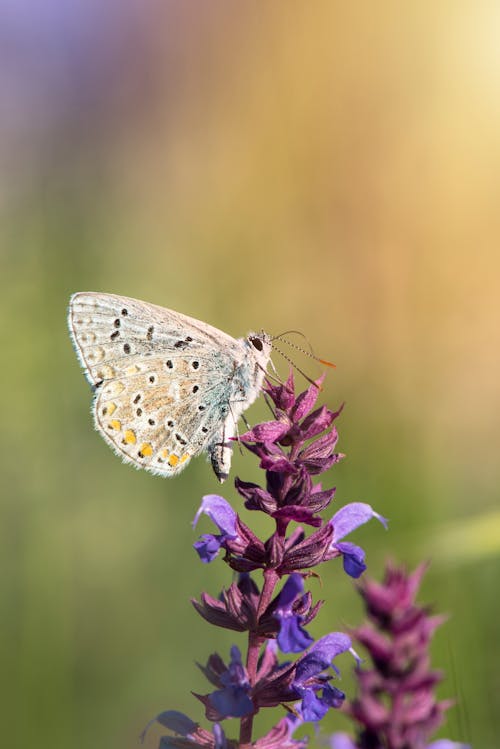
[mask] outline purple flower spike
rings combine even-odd
[[[316,402],[321,392],[321,379],[296,397],[292,372],[286,382],[278,386],[266,381],[265,394],[273,419],[253,427],[238,439],[258,461],[263,473],[257,483],[235,479],[235,488],[248,511],[265,513],[272,528],[263,538],[257,536],[224,498],[214,494],[204,496],[193,525],[205,514],[214,522],[217,531],[203,535],[194,545],[203,562],[211,562],[223,549],[225,562],[239,576],[215,598],[204,591],[192,602],[196,610],[211,625],[230,629],[248,646],[243,660],[239,648],[232,646],[229,664],[214,652],[200,669],[211,685],[209,694],[193,694],[203,705],[212,730],[206,730],[182,713],[166,711],[155,720],[173,733],[160,739],[159,749],[305,749],[308,738],[294,738],[295,729],[305,723],[319,723],[331,709],[343,708],[343,714],[359,726],[353,738],[341,732],[330,738],[331,749],[471,749],[444,739],[428,743],[451,703],[435,699],[433,691],[442,676],[429,668],[428,644],[441,619],[416,605],[415,599],[424,569],[423,565],[411,575],[390,567],[383,585],[368,580],[358,586],[368,612],[369,622],[350,633],[368,652],[372,668],[359,658],[348,635],[335,631],[315,642],[307,630],[322,605],[303,586],[310,569],[341,556],[346,574],[358,579],[366,569],[364,549],[344,539],[352,532],[375,517],[386,528],[388,522],[368,504],[356,502],[339,509],[328,521],[321,516],[335,497],[335,488],[324,488],[315,477],[326,472],[343,457],[337,450],[338,435],[335,422],[343,407],[334,411]],[[334,685],[338,670],[334,659],[348,650],[357,661],[355,675],[359,685],[358,697],[346,703],[346,695]],[[265,708],[289,711],[261,738],[254,737],[254,718]],[[227,738],[220,721],[239,718],[238,737]],[[264,337],[253,333],[243,343],[258,352],[262,349]],[[281,662],[281,653],[297,654]]]
[[[355,738],[350,738],[344,734],[334,734],[330,741],[330,749],[371,749],[375,747],[404,747],[408,749],[471,749],[463,745],[444,739],[429,743],[429,739],[442,721],[445,711],[452,705],[450,701],[437,701],[433,691],[443,676],[430,668],[429,648],[432,635],[442,618],[429,615],[428,608],[418,606],[414,600],[425,568],[422,564],[414,573],[408,574],[405,570],[388,566],[383,584],[367,579],[358,587],[367,609],[368,622],[352,631],[353,637],[366,648],[370,659],[355,670],[358,687],[358,696],[345,706],[345,713],[359,725]]]

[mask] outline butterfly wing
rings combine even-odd
[[[96,429],[124,460],[163,476],[171,476],[183,469],[192,457],[203,451],[218,435],[229,408],[231,376],[235,361],[241,354],[241,343],[221,331],[185,315],[137,300],[102,293],[77,293],[70,299],[69,328],[80,362],[95,391],[93,410]]]

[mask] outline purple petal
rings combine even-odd
[[[304,441],[319,434],[330,426],[336,415],[325,406],[324,405],[306,417],[302,423],[301,428],[301,437]]]
[[[307,722],[317,722],[321,720],[328,711],[329,707],[322,700],[322,699],[316,696],[313,690],[308,689],[301,703],[300,709],[303,720]]]
[[[300,523],[305,523],[317,528],[321,526],[322,522],[321,518],[318,516],[314,516],[314,511],[305,507],[294,505],[289,505],[270,513],[274,519],[279,518]]]
[[[304,392],[297,397],[295,405],[292,412],[292,417],[294,422],[300,421],[314,406],[321,390],[321,386],[325,376],[322,376]]]
[[[342,554],[344,571],[352,577],[357,579],[366,570],[365,557],[365,553],[362,548],[349,542],[341,542],[334,545]]]
[[[325,704],[332,708],[340,708],[345,700],[345,693],[328,683],[327,682],[324,686],[322,694],[322,699]]]
[[[294,683],[298,686],[309,678],[318,674],[330,666],[334,666],[332,662],[335,657],[351,648],[351,641],[349,637],[343,633],[337,632],[328,634],[316,642],[304,656],[297,663],[295,678]]]
[[[338,432],[334,426],[332,429],[319,438],[312,442],[300,452],[299,456],[304,462],[313,461],[320,461],[330,457],[338,440]]]
[[[213,733],[215,740],[215,744],[214,749],[226,749],[227,745],[227,742],[225,734],[219,723],[215,723],[213,727]]]
[[[304,583],[301,575],[296,573],[289,576],[280,593],[277,601],[278,611],[289,610],[291,606],[299,594],[303,593],[304,589]]]
[[[283,411],[287,411],[295,404],[295,392],[293,370],[291,370],[285,384],[276,386],[267,380],[266,385],[265,392],[267,392],[275,404],[277,408]]]
[[[231,686],[229,685],[240,687],[247,689],[250,687],[246,670],[243,666],[241,657],[241,653],[238,647],[233,645],[231,648],[231,659],[229,667],[225,673],[221,675],[221,681],[224,686]]]
[[[331,455],[323,458],[314,458],[306,460],[301,459],[302,467],[311,475],[317,475],[325,472],[338,463],[346,456],[342,453],[332,453]]]
[[[187,736],[195,732],[199,725],[193,721],[188,716],[178,711],[172,710],[168,710],[162,712],[153,719],[149,721],[144,730],[139,737],[142,744],[149,729],[154,722],[158,722],[163,726],[173,731],[178,735]]]
[[[232,717],[236,718],[251,714],[254,710],[253,704],[246,691],[240,687],[226,687],[225,689],[214,692],[209,696],[210,705],[222,716],[226,718]]]
[[[223,497],[216,495],[206,495],[202,498],[202,502],[193,522],[193,528],[195,527],[201,514],[205,514],[209,516],[211,520],[215,523],[221,532],[229,536],[234,537],[237,535],[236,530],[236,525],[237,515],[231,506]]]
[[[335,495],[336,491],[335,487],[329,490],[319,491],[312,491],[305,503],[309,509],[310,509],[314,512],[320,511],[326,508],[331,502]]]
[[[270,493],[256,484],[249,482],[245,482],[237,477],[235,480],[235,487],[238,492],[245,500],[245,507],[250,510],[262,510],[271,512],[277,507],[277,501]]]
[[[280,630],[277,637],[277,641],[280,649],[283,653],[297,653],[302,652],[314,642],[313,638],[309,634],[301,625],[299,616],[288,616],[280,619]]]
[[[197,727],[197,724],[184,714],[178,711],[172,710],[161,712],[155,719],[163,726],[171,730],[180,735],[187,736],[195,731]]]
[[[442,739],[435,741],[428,745],[426,749],[471,749],[470,745],[454,742],[448,739]]]
[[[254,706],[248,694],[250,687],[247,673],[242,663],[240,651],[237,646],[231,646],[231,660],[229,666],[224,672],[220,674],[220,682],[224,688],[216,691],[208,696],[208,701],[213,708],[222,716],[227,717],[241,717],[249,714],[254,711]]]
[[[197,541],[193,545],[203,563],[210,563],[215,559],[222,545],[222,537],[209,534],[205,534]]]
[[[341,632],[333,632],[319,639],[311,649],[311,651],[322,654],[329,663],[338,655],[345,652],[351,648],[351,640],[349,636]]]
[[[277,421],[270,421],[255,425],[252,429],[239,437],[242,442],[254,442],[273,443],[280,439],[288,430],[289,432],[290,425]]]
[[[375,517],[387,530],[387,520],[373,510],[369,504],[356,502],[345,506],[338,511],[329,522],[333,526],[334,534],[332,540],[332,545],[363,524]]]
[[[264,470],[293,475],[297,470],[294,464],[287,459],[284,455],[281,456],[267,455],[262,457],[260,463],[260,467]]]

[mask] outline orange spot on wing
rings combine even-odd
[[[134,375],[140,371],[139,367],[135,365],[131,365],[127,367],[126,367],[124,371],[124,374],[128,376]]]

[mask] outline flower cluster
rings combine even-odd
[[[266,391],[271,401],[274,420],[260,424],[239,437],[240,442],[260,458],[260,466],[266,473],[266,487],[236,479],[235,485],[248,510],[259,510],[269,515],[276,521],[276,531],[265,543],[258,539],[224,498],[211,494],[204,498],[195,520],[203,513],[208,515],[218,528],[220,534],[206,534],[194,545],[203,562],[211,562],[222,548],[226,552],[225,561],[237,572],[249,572],[256,569],[271,570],[279,577],[316,566],[320,563],[342,556],[345,571],[353,577],[359,577],[366,568],[364,551],[357,545],[341,539],[372,518],[376,518],[385,525],[386,521],[366,503],[351,503],[338,511],[326,522],[317,514],[328,507],[335,495],[335,488],[324,490],[320,484],[314,484],[312,476],[322,474],[345,456],[334,451],[339,436],[333,423],[342,409],[334,412],[323,406],[313,411],[321,385],[320,380],[298,396],[294,395],[293,376],[289,375],[286,384],[277,386],[268,385]],[[301,525],[287,536],[287,527],[293,521],[317,528],[307,537]]]
[[[212,653],[202,671],[214,689],[210,693],[194,695],[203,703],[206,718],[213,724],[209,732],[182,714],[168,710],[157,717],[158,722],[172,732],[161,739],[160,747],[205,747],[209,749],[279,749],[300,749],[306,745],[306,739],[293,738],[295,729],[304,722],[319,722],[331,708],[340,708],[346,696],[333,682],[339,671],[333,660],[348,650],[357,658],[348,635],[338,632],[329,633],[315,642],[307,628],[321,607],[304,588],[304,580],[317,565],[341,556],[345,573],[357,579],[366,568],[364,551],[344,537],[374,517],[386,526],[386,521],[367,504],[357,502],[346,505],[325,521],[320,515],[334,499],[335,489],[324,489],[312,480],[336,464],[343,456],[335,450],[338,437],[334,423],[340,412],[314,406],[321,388],[321,379],[299,395],[295,395],[293,377],[291,373],[286,383],[278,385],[267,384],[265,391],[273,417],[271,421],[260,424],[238,438],[258,458],[266,479],[262,486],[236,479],[235,486],[248,510],[264,512],[274,520],[275,530],[269,538],[261,540],[224,498],[217,495],[205,495],[195,519],[195,525],[202,514],[208,515],[218,532],[204,535],[194,545],[202,562],[210,563],[223,551],[224,561],[238,574],[236,580],[216,598],[204,592],[193,604],[198,613],[212,625],[247,634],[245,660],[236,644],[231,648],[229,660]],[[288,713],[263,737],[256,740],[252,738],[253,718],[262,708],[287,707]],[[239,740],[228,740],[221,724],[227,717],[240,719]],[[294,654],[295,659],[281,661],[279,653]],[[254,577],[260,570],[263,580],[260,586]],[[303,526],[311,526],[308,534]]]
[[[344,709],[360,728],[355,740],[344,733],[333,734],[330,744],[331,749],[427,749],[469,749],[463,745],[444,739],[428,743],[430,738],[442,721],[445,711],[454,703],[449,700],[438,702],[434,694],[435,686],[442,680],[442,674],[430,667],[429,645],[434,632],[445,617],[430,615],[429,610],[416,604],[415,599],[426,566],[421,565],[411,574],[388,564],[383,584],[367,579],[358,587],[367,611],[368,622],[352,631],[353,638],[368,651],[372,664],[370,668],[358,666],[356,672],[359,694],[352,702],[345,704]]]

